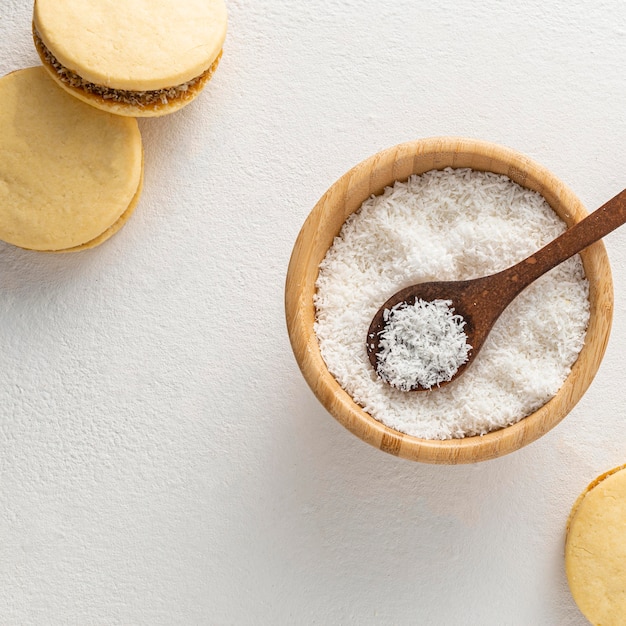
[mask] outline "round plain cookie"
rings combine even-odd
[[[137,120],[100,111],[70,96],[52,81],[42,66],[17,71],[0,78],[0,240],[26,249],[54,252],[81,250],[100,244],[114,234],[128,219],[139,199],[143,178],[143,151]]]
[[[180,109],[196,97],[213,74],[220,60],[227,29],[227,11],[223,0],[39,0],[35,0],[33,16],[33,35],[36,48],[44,65],[57,83],[74,96],[98,108],[121,115],[140,117],[160,116]]]
[[[568,521],[565,554],[565,568],[571,592],[580,610],[592,624],[600,626],[623,626],[626,622],[626,465],[612,469],[594,480],[579,497],[573,507]]]

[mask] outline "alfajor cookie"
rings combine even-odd
[[[143,152],[140,132],[136,119],[114,115],[96,109],[70,96],[53,82],[42,66],[17,71],[0,78],[0,240],[28,249],[59,252],[78,250],[95,246],[109,238],[125,223],[138,202],[143,181]]]
[[[193,100],[211,77],[219,62],[227,28],[227,10],[222,0],[47,0],[35,0],[33,18],[33,35],[36,47],[44,65],[56,82],[74,96],[95,107],[120,115],[139,117],[159,116],[178,110]]]
[[[621,466],[602,475],[592,482],[574,504],[568,521],[565,554],[565,568],[571,592],[580,610],[592,624],[606,626],[621,626],[626,623],[626,466]]]

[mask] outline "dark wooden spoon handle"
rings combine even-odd
[[[508,297],[513,298],[532,282],[554,267],[608,234],[626,222],[626,190],[624,190],[541,249],[519,263],[491,277],[506,281],[507,285]]]

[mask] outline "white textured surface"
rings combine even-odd
[[[414,0],[229,1],[230,29],[222,62],[206,93],[179,114],[141,123],[146,149],[145,193],[134,217],[118,235],[100,248],[73,256],[48,256],[0,247],[0,624],[272,624],[584,625],[567,589],[562,560],[564,524],[575,496],[600,472],[625,462],[623,353],[626,347],[626,229],[606,238],[617,288],[614,328],[604,365],[589,392],[568,419],[537,443],[502,459],[474,466],[432,467],[399,460],[367,446],[343,429],[318,405],[298,371],[286,337],[283,310],[283,281],[293,242],[306,215],[326,188],[348,168],[383,147],[424,136],[454,133],[499,142],[528,154],[554,171],[592,208],[625,187],[623,152],[626,141],[626,9],[620,0],[512,4],[494,0],[434,3]],[[3,73],[38,62],[30,38],[30,1],[6,0],[0,4],[0,69]]]

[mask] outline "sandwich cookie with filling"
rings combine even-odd
[[[134,118],[122,117],[98,110],[70,96],[53,82],[42,66],[19,70],[0,78],[0,240],[28,249],[55,252],[75,251],[96,246],[117,232],[133,212],[141,193],[143,177],[143,147],[137,122]]]
[[[220,59],[227,28],[227,11],[223,0],[64,0],[35,0],[33,18],[33,35],[36,47],[43,64],[57,83],[74,96],[93,106],[116,114],[137,117],[152,117],[171,113],[191,102],[200,92],[214,72]]]
[[[568,521],[565,554],[565,565],[568,582],[574,599],[581,611],[592,624],[606,626],[623,626],[626,622],[626,466],[621,466],[603,474],[591,483],[575,502]]]

